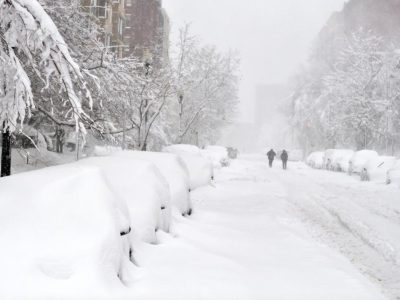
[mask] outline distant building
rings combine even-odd
[[[256,124],[261,125],[267,123],[269,119],[270,119],[276,115],[282,113],[284,100],[289,96],[288,87],[283,84],[270,84],[266,85],[261,85],[257,86],[256,91],[256,112]]]
[[[169,34],[170,28],[168,15],[162,7],[162,0],[82,0],[83,6],[89,10],[91,14],[97,18],[99,24],[103,27],[104,31],[102,38],[106,47],[116,53],[118,57],[125,57],[134,56],[144,60],[151,60],[158,64],[163,59],[168,59],[169,53]]]
[[[162,7],[162,0],[125,0],[126,4],[125,8],[127,19],[124,35],[124,40],[127,47],[124,51],[124,56],[128,56],[132,55],[144,60],[147,59],[155,60],[156,63],[162,59],[168,57],[169,37],[169,19],[165,11]]]

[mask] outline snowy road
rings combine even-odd
[[[265,163],[260,156],[249,156],[234,162],[232,166],[217,173],[215,187],[208,187],[197,190],[193,195],[195,213],[190,219],[178,218],[171,235],[161,234],[159,245],[142,245],[136,252],[135,256],[140,267],[139,274],[131,288],[136,299],[224,299],[235,300],[279,299],[307,300],[320,299],[363,300],[395,299],[399,295],[399,265],[400,207],[395,199],[400,199],[400,191],[394,188],[367,183],[361,184],[356,179],[340,174],[311,170],[300,164],[292,165],[290,170],[284,172],[277,166],[273,170],[265,168]],[[391,296],[386,299],[381,290]]]

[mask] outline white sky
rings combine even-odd
[[[306,61],[314,39],[333,11],[340,10],[346,0],[189,0],[163,0],[163,5],[170,16],[172,29],[172,40],[176,35],[177,29],[186,22],[192,23],[192,33],[199,36],[204,43],[217,45],[221,50],[238,50],[241,60],[242,78],[240,88],[241,112],[241,121],[252,121],[254,106],[255,90],[256,84],[285,82],[289,77],[294,74],[300,65]]]

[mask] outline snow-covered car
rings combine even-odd
[[[114,154],[115,156],[124,157],[131,159],[140,159],[148,161],[156,165],[156,166],[167,181],[168,182],[171,196],[171,205],[179,211],[183,215],[190,215],[192,212],[192,206],[190,200],[190,192],[189,172],[184,162],[178,155],[170,153],[135,151],[119,151]]]
[[[201,152],[203,156],[212,161],[213,165],[214,168],[218,168],[225,167],[229,166],[230,162],[228,151],[226,147],[218,146],[206,146]]]
[[[342,172],[348,172],[349,167],[349,163],[351,159],[354,155],[354,151],[352,150],[348,150],[342,149],[344,150],[339,150],[335,151],[332,158],[331,169],[335,171]]]
[[[115,197],[115,192],[105,179],[103,171],[99,167],[86,165],[79,162],[15,175],[0,180],[0,239],[2,243],[0,250],[0,276],[2,284],[0,291],[0,299],[25,299],[64,298],[75,299],[77,286],[82,294],[89,295],[92,299],[113,298],[103,290],[95,291],[101,286],[106,285],[113,286],[127,279],[125,275],[134,271],[129,259],[129,250],[125,252],[126,236],[121,236],[129,232],[130,224],[124,204]]]
[[[373,181],[378,182],[385,183],[387,179],[387,172],[394,166],[396,162],[396,158],[391,156],[379,156],[369,160],[364,166],[361,172],[360,176],[362,181]]]
[[[371,159],[376,158],[379,156],[377,152],[372,150],[362,150],[354,153],[353,157],[350,159],[349,163],[348,174],[351,175],[355,173],[360,174],[365,164]]]
[[[400,188],[400,160],[398,159],[392,167],[387,171],[386,182],[388,184],[395,184],[399,186]]]
[[[313,168],[320,169],[323,167],[324,161],[325,152],[313,152],[307,157],[306,161],[307,165],[308,165]]]
[[[187,167],[189,174],[190,189],[193,190],[199,187],[204,186],[209,184],[213,178],[214,175],[212,162],[208,159],[201,155],[201,151],[198,147],[190,145],[171,145],[163,148],[163,152],[171,153],[176,154],[182,159]]]
[[[343,157],[347,157],[350,156],[349,160],[351,159],[354,154],[354,151],[345,149],[329,149],[325,151],[324,162],[324,168],[331,171],[336,170],[336,163],[337,163],[342,160]]]
[[[125,204],[129,215],[132,233],[128,236],[132,245],[135,240],[139,240],[149,243],[157,243],[157,238],[156,231],[161,230],[168,232],[171,220],[170,193],[168,183],[157,167],[153,163],[143,160],[111,156],[113,157],[94,157],[81,160],[80,165],[97,166],[102,172],[105,180],[107,184],[113,192],[116,199]]]

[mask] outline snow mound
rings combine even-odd
[[[386,156],[379,156],[369,160],[364,166],[361,172],[361,180],[366,181],[373,181],[383,183],[385,183],[387,179],[387,172],[395,165],[396,161],[396,157]]]
[[[319,169],[323,168],[324,162],[325,152],[313,152],[307,157],[306,162],[310,167]]]
[[[173,146],[164,147],[162,152],[177,154],[184,162],[189,172],[190,184],[190,189],[192,190],[202,186],[208,185],[211,181],[213,177],[213,166],[211,161],[202,156],[200,149],[195,146],[187,145],[171,145]]]
[[[349,166],[348,173],[351,174],[355,173],[360,174],[365,164],[371,159],[376,158],[378,157],[378,153],[376,151],[370,150],[362,150],[355,152],[355,153],[349,162]]]
[[[190,201],[189,188],[190,190],[189,173],[186,165],[180,157],[174,154],[168,153],[134,151],[121,151],[114,154],[119,157],[124,157],[130,159],[138,159],[145,160],[154,164],[165,178],[169,185],[171,197],[171,205],[177,209],[182,215],[190,214],[192,210],[192,206]]]
[[[104,179],[103,173],[99,168],[76,163],[12,176],[0,180],[0,239],[2,243],[0,250],[0,278],[1,284],[0,299],[22,299],[80,299],[84,294],[89,298],[104,299],[122,291],[124,287],[122,283],[124,270],[131,265],[124,250],[124,240],[120,233],[129,229],[129,221],[119,205],[115,202],[113,191]]]
[[[122,157],[93,157],[81,161],[81,163],[90,166],[97,166],[103,170],[107,183],[112,189],[114,195],[126,205],[129,214],[132,233],[128,235],[132,245],[137,239],[149,243],[157,243],[156,230],[161,229],[168,232],[170,224],[170,194],[168,184],[155,165],[146,161],[134,159],[126,159]]]
[[[213,163],[213,167],[216,168],[226,167],[230,165],[230,161],[227,148],[222,146],[207,146],[206,148],[201,151],[202,155]]]

